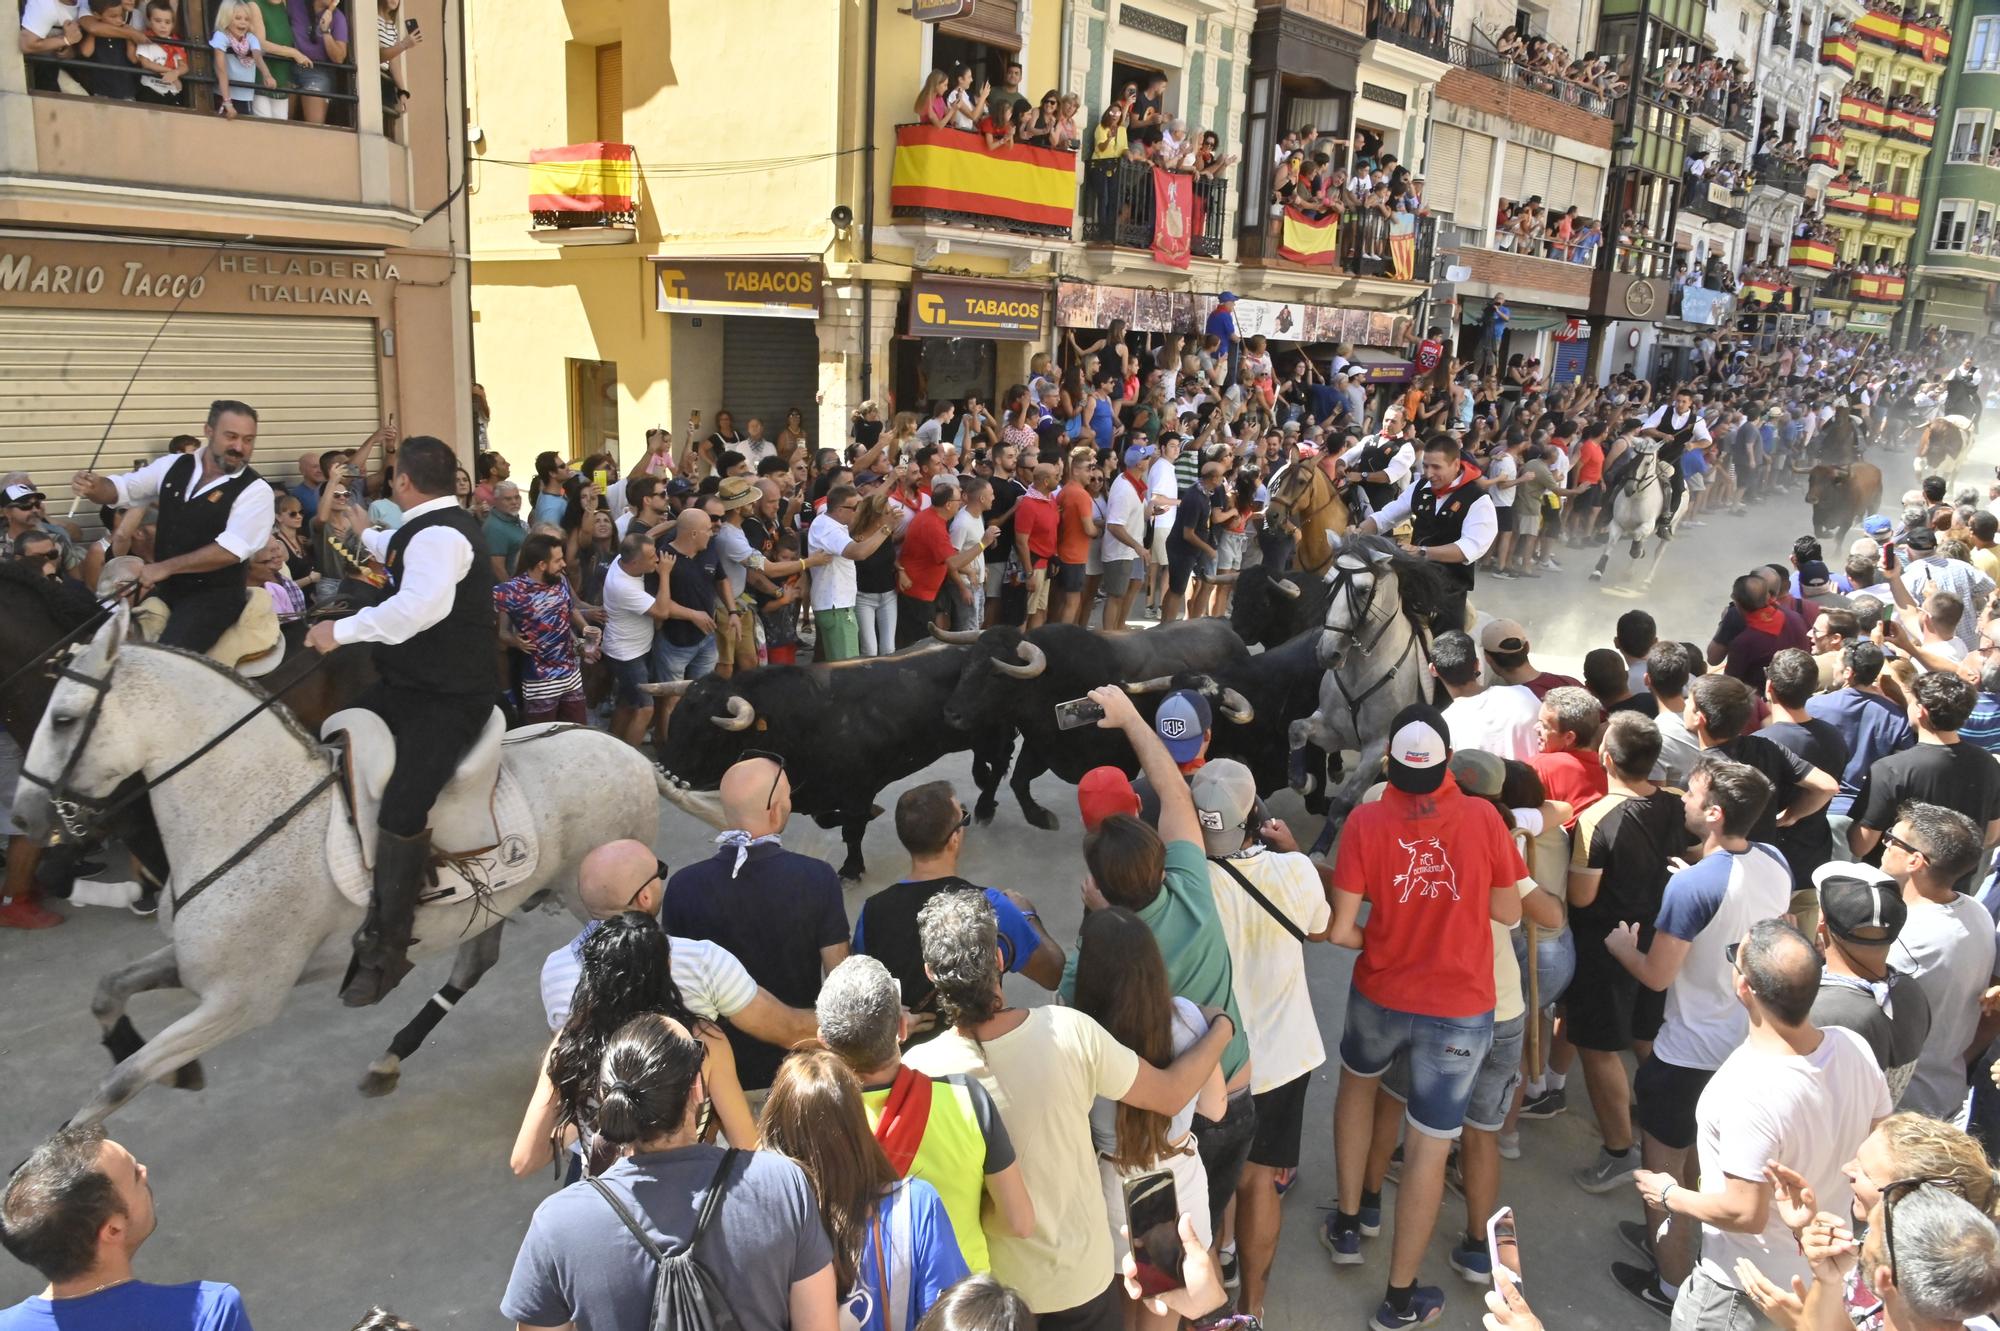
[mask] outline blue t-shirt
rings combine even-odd
[[[319,492],[317,487],[302,482],[290,489],[289,493],[300,501],[306,521],[310,521],[316,516]]]
[[[53,1301],[35,1296],[0,1312],[0,1331],[251,1331],[239,1290],[228,1284],[206,1281],[161,1286],[136,1280],[84,1296]]]
[[[1237,335],[1237,327],[1232,308],[1218,307],[1207,316],[1204,333],[1217,336],[1220,340],[1216,354],[1218,361],[1226,361],[1229,357]]]
[[[566,493],[559,488],[542,491],[534,501],[530,521],[531,526],[544,524],[560,526],[567,509],[568,501]]]
[[[1112,447],[1115,424],[1114,412],[1108,400],[1099,399],[1096,403],[1090,423],[1098,448]]]
[[[861,1331],[911,1331],[947,1289],[969,1274],[951,1222],[938,1193],[930,1183],[917,1179],[901,1179],[878,1207],[877,1218],[888,1254],[878,1261],[876,1240],[878,1224],[872,1222],[864,1232],[856,1287],[845,1300],[847,1314]],[[886,1272],[892,1291],[907,1292],[908,1310],[898,1326],[888,1327],[880,1277]],[[907,1189],[907,1206],[902,1202]]]
[[[2000,754],[2000,696],[1982,692],[1977,697],[1974,709],[1957,731],[1961,739],[1989,752]]]
[[[1839,790],[1830,803],[1826,812],[1836,815],[1849,814],[1864,777],[1877,759],[1909,747],[1916,739],[1902,710],[1885,697],[1845,687],[1832,693],[1813,695],[1804,706],[1808,715],[1828,722],[1838,730],[1848,745],[1849,759],[1839,778]]]

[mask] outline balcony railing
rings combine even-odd
[[[1789,253],[1789,262],[1791,267],[1809,276],[1830,273],[1835,263],[1835,249],[1831,242],[1807,238],[1793,240]]]
[[[1860,41],[1918,56],[1927,63],[1943,63],[1951,51],[1951,34],[1942,27],[1932,27],[1905,20],[1885,12],[1870,10],[1851,22],[1849,30],[1852,36]]]
[[[1743,279],[1739,284],[1737,298],[1739,305],[1747,310],[1754,307],[1758,312],[1790,311],[1797,307],[1796,289],[1791,285],[1766,278]]]
[[[988,150],[983,134],[924,125],[901,125],[897,127],[890,197],[891,213],[897,217],[1024,235],[1069,239],[1076,212],[1077,153],[1019,144]]]
[[[1788,24],[1774,27],[1772,42],[1774,51],[1790,52],[1794,44],[1794,31]]]
[[[1121,157],[1108,172],[1095,164],[1087,174],[1078,210],[1083,220],[1082,237],[1086,243],[1143,249],[1153,248],[1156,219],[1154,165]],[[1194,256],[1219,259],[1222,252],[1223,227],[1227,214],[1227,180],[1220,176],[1194,176],[1192,195],[1194,207],[1189,248]]]
[[[2000,145],[1990,149],[1982,149],[1974,147],[1958,147],[1951,149],[1947,159],[1949,163],[1955,165],[1976,165],[2000,168]]]
[[[1808,155],[1809,162],[1814,165],[1821,165],[1837,168],[1841,165],[1842,139],[1836,135],[1820,132],[1811,137]]]
[[[637,154],[631,145],[603,141],[530,151],[529,212],[537,229],[574,230],[589,228],[632,228],[636,222]]]
[[[1747,193],[1734,191],[1723,185],[1690,180],[1685,182],[1683,211],[1707,220],[1734,227],[1742,227],[1748,224],[1744,205],[1747,201]]]
[[[1858,47],[1852,34],[1827,35],[1823,40],[1818,57],[1822,64],[1838,68],[1851,75],[1855,72],[1858,56]]]
[[[1452,0],[1408,0],[1399,7],[1384,0],[1369,0],[1367,35],[1368,39],[1385,41],[1444,62],[1450,59],[1449,43],[1452,19]]]
[[[1560,79],[1530,70],[1493,50],[1481,47],[1463,38],[1450,38],[1446,59],[1451,64],[1552,98],[1566,105],[1576,107],[1593,116],[1607,116],[1611,113],[1609,101],[1599,93],[1567,79]]]
[[[1844,299],[1876,304],[1894,305],[1902,303],[1906,292],[1907,281],[1901,274],[1871,274],[1855,272],[1834,274],[1820,285],[1819,296],[1829,299]]]
[[[1843,215],[1863,217],[1879,222],[1914,225],[1921,211],[1920,199],[1915,196],[1897,194],[1887,190],[1848,186],[1829,185],[1825,193],[1824,204],[1830,220],[1839,220]]]
[[[1241,236],[1241,255],[1246,259],[1279,260],[1327,272],[1397,281],[1428,282],[1437,245],[1438,218],[1400,213],[1389,219],[1357,207],[1341,213],[1314,218],[1290,208],[1260,227],[1246,229]]]
[[[1753,160],[1757,183],[1783,193],[1803,197],[1806,188],[1807,170],[1805,166],[1786,163],[1770,163],[1766,157]]]

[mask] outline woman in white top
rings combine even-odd
[[[971,66],[962,64],[955,67],[951,75],[950,91],[946,97],[951,127],[967,131],[975,130],[979,120],[986,112],[991,84],[981,81],[975,98],[973,91],[974,72]]]
[[[1207,1033],[1209,1022],[1198,1006],[1170,991],[1165,963],[1151,930],[1132,911],[1112,906],[1087,914],[1080,934],[1074,1005],[1146,1061],[1162,1069]],[[1125,1183],[1148,1173],[1166,1172],[1174,1178],[1178,1213],[1192,1216],[1204,1247],[1211,1246],[1207,1176],[1191,1133],[1194,1113],[1217,1122],[1227,1113],[1227,1094],[1220,1066],[1211,1071],[1198,1096],[1169,1116],[1099,1097],[1091,1109],[1091,1127],[1116,1255],[1121,1264],[1130,1242],[1119,1231],[1125,1215]],[[1138,1326],[1156,1331],[1173,1326],[1179,1319],[1158,1317],[1142,1307],[1136,1310]]]

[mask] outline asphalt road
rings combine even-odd
[[[258,1326],[344,1331],[375,1301],[390,1305],[426,1331],[503,1326],[496,1308],[521,1234],[549,1179],[513,1180],[506,1160],[546,1036],[535,982],[543,956],[574,934],[568,917],[543,914],[509,925],[502,961],[406,1067],[400,1089],[386,1099],[366,1100],[353,1089],[364,1067],[447,973],[443,960],[424,965],[379,1009],[347,1012],[328,986],[301,992],[279,1020],[206,1056],[208,1089],[194,1094],[151,1088],[111,1120],[112,1131],[151,1167],[161,1226],[139,1258],[141,1277],[162,1282],[206,1277],[239,1285]],[[0,930],[6,1016],[0,1023],[0,1156],[13,1162],[81,1105],[110,1065],[86,1005],[97,977],[159,945],[156,927],[121,913],[81,909],[60,929],[29,935]],[[1705,641],[1735,573],[1787,555],[1791,539],[1808,527],[1796,493],[1682,536],[1667,552],[1648,596],[1619,596],[1589,584],[1581,551],[1562,555],[1567,571],[1534,581],[1481,585],[1479,607],[1526,623],[1547,666],[1572,666],[1588,647],[1608,644],[1613,621],[1628,605],[1646,605],[1669,636]],[[1524,1125],[1524,1159],[1503,1166],[1503,1198],[1519,1212],[1529,1292],[1548,1327],[1655,1326],[1609,1279],[1608,1263],[1622,1255],[1611,1225],[1639,1213],[1632,1194],[1585,1195],[1567,1177],[1597,1146],[1580,1085],[1569,1115]],[[1313,1234],[1333,1187],[1331,1116],[1336,1068],[1329,1064],[1312,1085],[1301,1179],[1290,1194],[1268,1321],[1274,1327],[1363,1327],[1386,1281],[1387,1235],[1370,1243],[1366,1266],[1334,1271]],[[961,869],[970,879],[1028,892],[1058,938],[1073,940],[1081,914],[1079,834],[1073,792],[1045,777],[1035,794],[1064,821],[1053,834],[1027,828],[1009,799],[993,825],[973,830]],[[1477,1328],[1480,1291],[1456,1278],[1444,1258],[1464,1209],[1450,1194],[1422,1278],[1447,1290],[1443,1327]],[[1330,1051],[1338,1042],[1352,954],[1317,945],[1308,958],[1316,1008]],[[890,823],[877,819],[866,840],[870,879],[848,892],[849,911],[905,867]],[[709,853],[710,831],[663,807],[658,851],[673,866]],[[185,995],[145,995],[131,1005],[138,1029],[150,1035],[192,1005]],[[839,862],[838,834],[797,823],[786,838],[791,848]],[[40,1278],[11,1260],[0,1261],[0,1307],[37,1291]],[[970,789],[969,763],[963,754],[911,780],[947,777]],[[1274,803],[1304,837],[1317,830],[1288,793]],[[1907,454],[1881,458],[1897,496],[1910,476]],[[1994,449],[1989,441],[1961,477],[1987,476]],[[1045,998],[1026,985],[1019,1002]]]

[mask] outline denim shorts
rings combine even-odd
[[[1478,1075],[1493,1040],[1494,1026],[1492,1012],[1461,1018],[1432,1017],[1390,1010],[1374,1003],[1350,987],[1345,1026],[1338,1050],[1345,1070],[1364,1077],[1382,1077],[1400,1052],[1408,1052],[1410,1071],[1409,1124],[1433,1138],[1458,1138]]]
[[[713,634],[705,635],[696,643],[684,646],[670,643],[662,633],[656,639],[651,655],[655,682],[667,683],[683,680],[698,680],[713,672],[718,658],[717,642]]]
[[[1491,1045],[1477,1072],[1463,1115],[1464,1125],[1490,1133],[1498,1131],[1505,1121],[1520,1077],[1526,1030],[1526,1013],[1521,1016],[1494,1025]],[[1406,1050],[1399,1052],[1382,1082],[1382,1089],[1400,1102],[1407,1104],[1409,1100],[1409,1056]]]
[[[604,659],[614,687],[614,704],[622,708],[639,708],[651,706],[655,700],[641,687],[650,681],[647,655],[621,660],[607,656]]]
[[[1543,932],[1538,939],[1536,967],[1539,1001],[1544,1008],[1559,1002],[1575,976],[1577,968],[1576,940],[1566,925],[1558,934]],[[1527,943],[1524,929],[1511,930],[1511,939],[1517,965],[1520,970],[1523,1001],[1528,1000]]]

